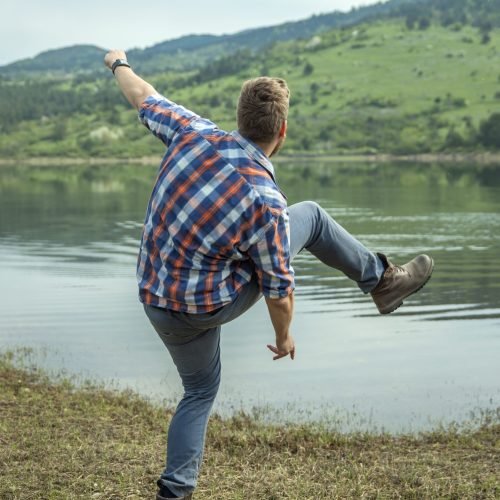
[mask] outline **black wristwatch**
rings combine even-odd
[[[126,59],[116,59],[113,63],[111,67],[112,73],[114,74],[117,67],[122,66],[124,66],[129,68],[131,67],[129,63],[128,63]]]

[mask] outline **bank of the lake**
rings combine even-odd
[[[273,158],[273,163],[302,162],[310,160],[317,162],[367,164],[382,163],[443,164],[448,164],[452,163],[478,165],[500,165],[500,153],[486,152],[469,153],[427,153],[411,155],[375,154],[364,155],[360,154],[337,155],[329,154],[315,154],[303,153],[291,154],[281,153]],[[132,157],[26,157],[0,158],[0,166],[15,166],[19,165],[34,166],[65,166],[114,165],[126,164],[139,165],[158,165],[161,155],[152,156]]]
[[[213,417],[209,425],[205,462],[196,495],[198,499],[238,499],[427,498],[494,499],[500,496],[500,422],[497,415],[484,416],[477,427],[446,428],[414,435],[399,435],[359,433],[343,434],[322,429],[314,424],[286,427],[265,425],[256,418],[242,415],[227,419]],[[165,431],[173,409],[159,407],[130,392],[116,392],[86,384],[76,386],[66,380],[54,380],[35,368],[19,365],[10,354],[0,356],[0,498],[8,500],[39,498],[145,499],[154,497],[155,481],[163,463]]]

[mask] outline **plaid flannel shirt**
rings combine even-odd
[[[287,297],[294,288],[294,273],[290,264],[289,243],[289,225],[286,199],[275,182],[273,166],[260,148],[234,131],[230,133],[220,130],[211,122],[159,95],[152,95],[145,100],[139,112],[139,119],[167,147],[148,206],[142,237],[137,269],[140,300],[147,304],[182,312],[201,313],[213,311],[234,300],[242,287],[257,277],[263,295],[272,298]]]

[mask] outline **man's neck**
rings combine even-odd
[[[255,144],[257,144],[269,159],[272,155],[276,147],[278,141],[274,141],[270,143],[257,142],[256,140]]]

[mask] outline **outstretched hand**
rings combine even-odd
[[[116,80],[123,94],[133,107],[139,110],[147,97],[158,94],[154,87],[136,74],[130,68],[126,71],[120,70],[115,74]],[[111,70],[116,59],[122,59],[126,61],[127,57],[125,51],[118,49],[112,49],[105,54],[104,63]],[[117,66],[121,68],[125,66]]]
[[[275,354],[272,360],[277,360],[290,355],[290,358],[293,360],[295,356],[295,345],[293,337],[289,334],[285,340],[279,341],[276,342],[276,346],[269,344],[267,346],[269,350]]]
[[[105,56],[104,61],[105,65],[110,69],[115,61],[118,59],[127,59],[125,51],[117,49],[111,49]]]

